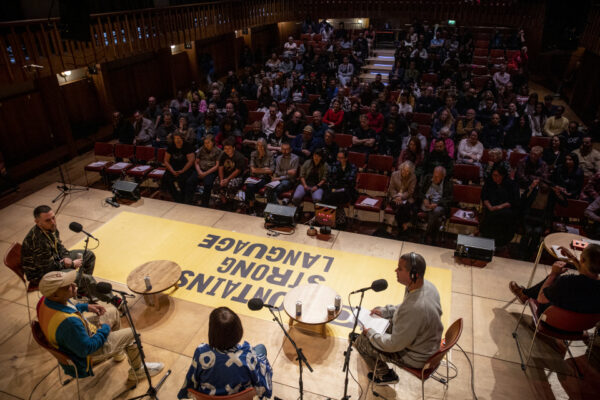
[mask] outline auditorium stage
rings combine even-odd
[[[170,297],[163,297],[160,309],[156,312],[137,297],[133,301],[133,316],[140,333],[148,359],[163,361],[173,372],[159,393],[160,398],[172,400],[182,383],[195,347],[207,338],[207,316],[214,306],[237,304],[232,299],[250,283],[274,290],[284,279],[287,286],[316,274],[342,294],[344,304],[349,290],[369,285],[374,278],[385,277],[391,285],[388,291],[377,294],[369,291],[364,298],[366,306],[388,302],[400,292],[392,272],[399,255],[411,251],[423,253],[442,296],[445,324],[463,317],[464,329],[459,343],[475,365],[475,391],[480,399],[571,398],[592,398],[599,392],[600,373],[580,362],[586,376],[584,382],[574,378],[572,367],[544,342],[537,342],[527,374],[521,371],[512,333],[520,307],[507,288],[510,279],[525,283],[533,267],[530,263],[498,258],[482,269],[461,265],[454,262],[452,250],[337,231],[328,243],[306,236],[306,227],[300,224],[292,236],[268,237],[259,218],[145,198],[134,204],[115,209],[103,202],[110,192],[92,189],[68,197],[57,216],[62,239],[67,247],[76,246],[83,238],[67,229],[72,220],[81,223],[85,230],[99,235],[97,274],[122,289],[128,271],[147,259],[168,258],[178,262],[191,278],[201,273],[214,275],[225,258],[237,256],[197,246],[212,235],[231,238],[240,246],[245,242],[263,244],[269,248],[283,242],[282,248],[322,256],[318,261],[290,266],[289,280],[281,265],[277,275],[256,284],[251,277],[233,277],[228,296],[223,290],[227,283],[212,296],[198,292],[198,286],[182,285]],[[33,341],[30,334],[23,286],[16,276],[5,267],[0,272],[0,309],[3,317],[0,326],[0,399],[28,398],[35,385],[41,381],[32,398],[62,399],[75,397],[75,383],[60,387],[53,358]],[[348,328],[332,326],[327,337],[292,328],[290,334],[302,348],[315,372],[303,372],[306,399],[342,398],[344,375],[341,370],[346,341],[342,337]],[[247,341],[265,344],[274,370],[274,394],[283,399],[297,399],[298,369],[293,350],[266,310],[251,312],[238,300],[236,311],[240,311]],[[49,204],[57,193],[55,184],[0,210],[0,249],[3,255],[11,242],[22,240],[33,223],[32,210],[38,204]],[[95,368],[96,376],[80,381],[84,399],[110,399],[125,389],[126,362],[118,364],[108,360]],[[469,366],[463,354],[457,349],[451,352],[451,360],[459,369],[458,377],[450,382],[447,399],[471,399]],[[400,384],[377,388],[385,398],[420,399],[420,382],[397,368]],[[351,371],[365,390],[367,383],[365,365],[353,351]],[[432,380],[425,384],[426,399],[444,397],[443,385]],[[349,392],[354,400],[359,398],[359,386],[351,379]],[[147,385],[143,384],[119,398],[127,398],[145,391]],[[143,226],[136,237],[128,227],[134,222]],[[536,274],[536,279],[544,278],[549,268],[543,265]],[[580,361],[584,347],[572,347],[574,355]],[[32,314],[39,295],[29,294]],[[528,339],[532,335],[524,327],[520,336]],[[243,256],[244,246],[239,248],[238,258]],[[335,259],[328,266],[326,256]],[[181,238],[175,232],[186,232]]]

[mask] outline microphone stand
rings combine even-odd
[[[53,204],[60,199],[66,196],[72,192],[84,191],[88,191],[89,189],[88,187],[80,188],[75,188],[71,183],[67,184],[64,173],[62,167],[62,163],[60,159],[58,161],[58,170],[61,180],[62,184],[57,186],[59,193],[52,201]],[[56,150],[56,146],[54,134],[50,128],[50,136],[54,151]]]
[[[128,399],[133,400],[141,399],[148,396],[152,399],[158,399],[157,394],[158,391],[162,385],[171,373],[170,368],[160,380],[155,388],[152,384],[152,380],[145,362],[145,356],[139,334],[135,328],[127,301],[128,293],[112,290],[115,292],[120,294],[123,304],[124,313],[133,332],[134,339],[139,352],[140,357],[149,386],[148,390],[144,394]],[[135,385],[125,391],[128,391],[136,387],[137,383]]]
[[[352,349],[353,344],[355,340],[355,331],[357,326],[358,320],[358,316],[360,312],[362,303],[364,296],[364,289],[361,293],[359,304],[356,310],[355,320],[352,331],[349,336],[349,341],[347,349],[344,353],[345,358],[343,367],[342,371],[345,372],[344,391],[344,395],[341,400],[348,400],[351,398],[347,393],[348,389],[349,377],[349,366]],[[352,314],[354,312],[351,310]]]
[[[82,287],[83,286],[86,293],[90,301],[94,301],[93,297],[91,292],[89,283],[87,279],[83,279],[83,264],[87,254],[88,250],[88,246],[90,237],[86,235],[84,249],[81,260],[81,265],[78,270],[76,279],[78,286],[80,283]]]
[[[273,320],[278,323],[278,324],[284,333],[287,338],[296,350],[299,367],[299,386],[300,400],[304,399],[303,398],[303,382],[302,378],[303,374],[303,369],[302,365],[304,362],[311,373],[314,372],[312,368],[309,364],[303,353],[301,348],[299,348],[290,336],[286,330],[282,323],[273,311],[271,307],[267,307],[273,316]]]

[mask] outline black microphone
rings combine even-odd
[[[388,285],[387,281],[384,279],[380,279],[373,281],[370,287],[363,288],[352,292],[349,294],[353,294],[363,292],[372,289],[376,292],[379,292],[384,290],[387,289]]]
[[[91,234],[83,230],[83,229],[82,225],[76,222],[71,222],[69,225],[69,229],[77,233],[82,232],[89,237],[95,240],[99,240],[96,238]]]
[[[248,301],[248,308],[251,310],[256,311],[261,309],[264,307],[275,309],[277,309],[277,307],[267,304],[264,303],[262,299],[258,298],[253,298]]]
[[[107,282],[99,282],[95,284],[95,289],[97,293],[102,294],[111,294],[113,291],[122,295],[134,297],[134,296],[129,293],[113,289],[111,284]]]

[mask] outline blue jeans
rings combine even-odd
[[[280,179],[280,184],[273,189],[267,188],[267,198],[269,203],[278,203],[278,197],[283,193],[289,190],[293,187],[293,182],[288,179]]]
[[[267,356],[267,352],[266,347],[262,344],[257,344],[253,349],[258,355],[262,355],[266,357]]]
[[[294,192],[292,201],[294,205],[299,206],[302,202],[305,196],[306,192],[301,183],[296,188],[295,192]],[[310,193],[314,203],[321,202],[324,193],[323,189],[320,188],[315,191]]]

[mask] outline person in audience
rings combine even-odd
[[[580,148],[583,140],[583,133],[579,131],[579,124],[575,121],[570,121],[568,125],[567,131],[560,135],[563,139],[564,138],[566,150],[570,152],[574,151]]]
[[[276,127],[279,122],[282,121],[281,117],[278,113],[277,106],[272,104],[269,105],[268,113],[265,113],[262,119],[262,131],[266,134],[267,138],[271,136],[275,130]]]
[[[347,134],[351,134],[355,130],[359,128],[360,124],[360,116],[362,115],[360,111],[360,103],[356,101],[352,103],[350,112],[344,113],[343,122],[343,127],[342,132],[345,132]]]
[[[501,64],[500,66],[500,70],[494,73],[492,79],[496,87],[505,86],[510,82],[511,77],[509,73],[507,72],[507,68],[506,64]]]
[[[261,129],[262,125],[260,121],[256,121],[252,124],[252,128],[250,131],[246,132],[242,141],[242,152],[244,156],[249,158],[253,150],[255,150],[257,141],[262,138],[266,140],[266,136]]]
[[[359,119],[360,121],[360,126],[353,133],[351,150],[355,152],[365,153],[367,154],[374,153],[377,147],[378,141],[378,137],[373,129],[370,127],[368,117],[364,114],[362,114]]]
[[[432,151],[426,156],[422,166],[422,171],[417,175],[423,176],[433,174],[435,168],[439,166],[443,166],[445,170],[451,177],[454,163],[452,158],[448,155],[448,151],[446,149],[445,141],[441,139],[437,139],[433,141],[434,146]]]
[[[557,167],[552,175],[551,181],[558,186],[560,191],[569,199],[575,199],[579,198],[582,189],[583,189],[584,177],[583,171],[579,167],[579,160],[576,154],[571,152],[565,156],[564,164]]]
[[[464,119],[459,119],[456,125],[456,141],[460,143],[461,140],[469,136],[473,130],[477,131],[478,133],[482,131],[482,126],[480,122],[475,119],[476,115],[476,111],[473,109],[469,109],[466,111],[466,115]]]
[[[403,91],[404,92],[401,92],[399,96],[399,100],[397,104],[398,108],[398,113],[404,117],[406,117],[406,114],[412,113],[413,109],[412,105],[408,102],[408,93]]]
[[[398,163],[401,164],[407,161],[412,162],[415,168],[420,168],[420,167],[424,160],[424,156],[423,151],[421,147],[421,141],[416,137],[410,137],[408,144],[405,149],[402,150],[398,158]]]
[[[491,178],[491,174],[494,168],[499,165],[503,165],[507,171],[512,171],[509,162],[506,160],[504,151],[500,148],[495,148],[488,151],[488,159],[486,163],[482,164],[483,168],[483,174],[484,182]]]
[[[144,115],[138,110],[136,110],[133,115],[134,117],[134,121],[133,126],[135,135],[133,140],[133,144],[137,146],[151,146],[154,138],[154,123],[149,119],[144,117]]]
[[[450,137],[450,129],[444,126],[440,131],[438,140],[442,140],[445,145],[446,151],[451,159],[455,158],[454,157],[455,151],[454,141]],[[429,152],[434,150],[436,140],[431,142]]]
[[[527,260],[531,258],[532,254],[537,251],[540,241],[550,230],[552,222],[554,210],[556,204],[566,207],[568,203],[566,197],[557,185],[550,186],[548,181],[544,178],[534,177],[521,196],[521,206],[522,220],[524,232],[521,238],[519,246],[522,258]]]
[[[154,146],[158,148],[166,148],[169,144],[169,139],[174,132],[176,131],[177,127],[173,122],[173,115],[169,112],[165,112],[162,117],[162,121],[156,129],[156,133],[155,137]]]
[[[481,134],[480,139],[485,148],[489,149],[496,147],[503,147],[504,141],[504,137],[505,133],[500,123],[500,116],[498,113],[494,113],[491,118],[489,123],[483,127]]]
[[[96,304],[81,303],[73,304],[70,300],[77,295],[77,286],[75,282],[78,274],[76,270],[47,272],[41,279],[39,283],[39,289],[42,296],[37,309],[37,314],[40,327],[46,339],[52,347],[68,355],[74,365],[60,364],[65,373],[73,377],[82,378],[94,375],[92,365],[110,358],[119,363],[128,357],[130,367],[127,377],[128,381],[137,381],[145,378],[145,372],[139,352],[134,340],[132,328],[121,328],[121,321],[119,312],[115,307]],[[159,362],[145,362],[146,366],[150,376],[156,376],[164,368],[164,364]],[[83,317],[82,312],[94,313],[94,317]]]
[[[216,135],[215,139],[216,147],[223,148],[225,141],[229,138],[233,138],[237,150],[242,150],[242,139],[241,132],[235,129],[234,121],[228,118],[224,118],[221,124],[221,128],[218,134]]]
[[[348,162],[348,152],[345,148],[337,152],[337,159],[331,166],[328,175],[328,187],[323,199],[324,203],[336,206],[336,227],[339,229],[344,227],[346,222],[344,206],[355,201],[357,196],[355,189],[356,185],[357,167],[353,164]]]
[[[144,117],[150,119],[153,123],[155,127],[156,127],[160,118],[162,114],[162,109],[158,104],[154,96],[150,96],[148,99],[148,105],[144,112]]]
[[[492,118],[496,112],[497,106],[494,100],[493,96],[490,91],[489,95],[485,96],[482,102],[483,104],[479,108],[476,116],[477,120],[481,122],[484,127],[488,125],[491,122]],[[499,113],[498,115],[498,123],[500,122]]]
[[[482,144],[478,139],[479,134],[476,130],[472,130],[470,134],[467,138],[462,139],[458,146],[457,159],[457,163],[476,165],[480,167],[482,173],[481,158],[482,158],[484,149]]]
[[[533,146],[528,156],[525,157],[519,161],[516,167],[515,179],[521,189],[525,189],[529,187],[533,181],[537,179],[548,180],[550,174],[548,168],[548,166],[541,157],[544,149],[540,146]]]
[[[193,145],[195,145],[196,134],[193,129],[189,127],[188,120],[186,114],[180,114],[178,121],[178,125],[175,131],[181,134],[185,141]]]
[[[552,172],[558,166],[563,164],[566,153],[563,136],[553,136],[550,142],[550,146],[543,150],[542,159],[548,166],[549,171]]]
[[[117,139],[120,144],[133,144],[135,136],[134,128],[130,121],[124,117],[122,113],[118,111],[113,113],[112,123],[113,129],[113,137]]]
[[[553,104],[553,96],[550,94],[548,94],[544,96],[543,109],[544,115],[545,113],[546,118],[550,118],[550,117],[555,115],[558,110],[559,106]]]
[[[367,119],[369,127],[374,131],[376,135],[379,135],[383,129],[384,117],[382,113],[378,111],[377,102],[373,101],[371,104],[369,110],[366,114]]]
[[[424,93],[417,101],[416,108],[416,112],[425,113],[432,113],[439,108],[439,102],[437,98],[434,94],[434,88],[431,86],[427,86]]]
[[[380,139],[380,145],[379,152],[380,154],[389,155],[395,158],[397,158],[401,150],[402,138],[399,134],[399,132],[396,127],[396,124],[394,120],[390,120],[385,126],[385,128],[382,132]]]
[[[275,154],[281,154],[281,147],[283,143],[289,143],[289,139],[284,135],[284,124],[282,120],[276,126],[274,134],[267,138],[268,149]]]
[[[257,111],[263,111],[266,113],[268,112],[271,105],[273,104],[274,100],[272,90],[269,86],[262,85],[260,89],[258,89],[259,93],[257,97]]]
[[[394,384],[398,382],[398,376],[386,363],[391,362],[411,368],[421,369],[430,357],[439,350],[442,337],[443,329],[441,318],[442,313],[439,294],[435,286],[424,278],[426,267],[425,259],[418,253],[408,253],[400,256],[396,270],[397,281],[406,288],[405,294],[402,304],[396,306],[390,305],[375,308],[371,310],[371,314],[388,319],[390,323],[388,330],[384,334],[377,333],[372,329],[363,329],[362,335],[357,335],[353,344],[367,364],[367,370],[372,371],[368,373],[368,379],[378,385]]]
[[[313,135],[315,138],[324,139],[325,132],[328,130],[328,126],[322,121],[322,116],[321,112],[317,110],[312,113],[312,121],[310,125],[313,129]]]
[[[284,133],[289,139],[293,141],[297,136],[301,136],[304,129],[306,125],[302,112],[298,111],[294,111],[291,118],[285,123],[284,128]]]
[[[337,100],[333,102],[333,108],[329,108],[325,114],[323,118],[323,122],[328,125],[329,128],[335,130],[333,131],[337,133],[342,132],[344,117],[344,112],[341,108],[341,103]]]
[[[191,143],[185,141],[182,133],[177,131],[172,134],[172,142],[168,147],[165,154],[164,163],[166,170],[162,179],[161,184],[162,189],[170,194],[176,202],[188,204],[192,203],[194,192],[197,185],[197,175],[193,167],[195,160],[194,148]]]
[[[407,148],[410,138],[415,137],[421,143],[421,148],[424,152],[427,147],[427,138],[420,132],[418,128],[418,124],[412,121],[409,128],[409,135],[404,137],[402,141],[402,148],[403,150]]]
[[[600,197],[600,172],[598,172],[589,178],[587,182],[583,188],[580,195],[580,199],[589,203]]]
[[[303,164],[300,171],[300,182],[297,186],[293,195],[292,201],[295,206],[300,207],[306,194],[310,194],[314,203],[321,202],[323,195],[325,186],[327,182],[328,166],[323,159],[323,152],[321,149],[317,149],[312,155],[312,157],[306,160]]]
[[[443,109],[439,114],[439,117],[434,119],[431,131],[432,137],[436,139],[440,138],[440,131],[444,128],[448,129],[449,137],[454,137],[455,133],[454,123],[454,119],[451,114],[447,109]]]
[[[475,119],[475,111],[478,107],[479,103],[476,96],[477,92],[476,92],[475,88],[471,87],[469,81],[467,80],[462,84],[466,86],[465,87],[464,94],[459,97],[457,101],[456,108],[460,115],[468,115],[468,110],[473,110],[472,119]]]
[[[203,145],[196,151],[196,157],[195,168],[198,180],[202,181],[202,185],[201,206],[208,207],[211,193],[212,193],[214,182],[217,177],[220,157],[222,150],[215,146],[214,138],[212,134],[207,134],[203,139]]]
[[[305,160],[311,157],[311,156],[317,148],[321,148],[323,145],[323,141],[317,138],[313,137],[313,128],[309,125],[305,125],[301,135],[297,135],[291,142],[292,152],[300,157],[301,161]]]
[[[187,118],[189,126],[192,129],[196,132],[199,127],[203,124],[205,117],[205,112],[201,112],[199,108],[199,103],[196,101],[192,101],[190,104],[190,108],[189,113],[185,114]]]
[[[169,106],[171,113],[177,117],[182,113],[187,113],[190,106],[190,102],[184,97],[184,91],[178,90],[175,98],[170,102]]]
[[[540,316],[550,305],[578,313],[600,313],[600,282],[599,278],[600,268],[600,246],[596,244],[589,244],[581,253],[579,260],[566,247],[561,247],[562,253],[568,258],[568,262],[576,267],[578,274],[570,273],[565,274],[568,270],[566,261],[556,261],[552,266],[550,274],[543,280],[529,288],[525,288],[514,281],[509,282],[509,288],[519,301],[523,304],[530,299],[534,299],[538,304],[537,312]]]
[[[347,86],[351,78],[354,74],[354,68],[353,64],[349,63],[349,59],[346,55],[343,59],[343,62],[339,65],[337,73],[338,78],[342,87]]]
[[[592,137],[588,135],[584,135],[582,140],[582,144],[580,148],[574,151],[579,159],[579,164],[583,171],[586,177],[592,177],[595,173],[600,172],[600,152],[592,147]]]
[[[223,144],[223,150],[218,162],[218,177],[214,184],[213,191],[217,193],[220,205],[225,205],[230,200],[234,198],[243,183],[242,174],[247,162],[243,155],[235,148],[235,139],[231,137],[225,140]]]
[[[268,186],[266,190],[267,198],[269,203],[278,203],[278,197],[283,193],[293,188],[296,182],[299,164],[299,157],[292,153],[290,143],[284,142],[281,146],[281,156],[277,158],[274,172],[271,179],[273,183],[277,182],[279,183],[270,187]]]
[[[496,248],[504,246],[512,240],[515,232],[516,220],[519,210],[519,191],[517,186],[508,174],[509,172],[503,165],[499,164],[492,169],[491,178],[485,182],[482,191],[481,198],[484,208],[484,216],[480,226],[480,232],[481,236],[494,239]]]
[[[426,213],[427,224],[425,234],[425,239],[426,243],[437,243],[440,230],[444,219],[449,210],[452,199],[453,190],[452,179],[446,176],[446,170],[443,166],[439,165],[434,168],[433,173],[425,176],[420,187],[421,211]]]
[[[203,122],[196,130],[196,143],[199,144],[203,143],[205,136],[211,135],[214,139],[219,132],[219,127],[214,124],[214,117],[210,115],[206,115]]]
[[[515,102],[508,103],[508,110],[501,117],[501,123],[505,132],[510,132],[517,124],[519,116]]]
[[[397,170],[392,173],[388,190],[388,201],[394,212],[396,221],[398,228],[398,237],[401,239],[406,239],[409,230],[408,225],[412,221],[415,207],[415,203],[417,178],[415,174],[415,164],[410,161],[404,161],[399,165]]]
[[[508,129],[505,127],[506,136],[505,137],[505,147],[521,153],[525,153],[528,151],[532,133],[530,125],[529,126],[530,120],[526,115],[520,115],[517,119]]]
[[[256,215],[256,210],[254,209],[255,197],[257,192],[270,182],[271,176],[275,169],[275,163],[272,153],[267,148],[267,141],[263,138],[259,138],[256,143],[256,150],[252,151],[250,162],[250,174],[254,181],[246,183],[245,199],[247,202],[250,213]]]
[[[324,159],[327,164],[331,166],[337,161],[337,156],[339,152],[339,147],[335,140],[335,133],[331,130],[327,130],[325,134],[325,138],[323,142],[322,148],[324,153]]]
[[[253,347],[246,341],[240,343],[243,337],[243,328],[239,316],[232,310],[226,307],[218,307],[210,313],[208,324],[208,344],[204,343],[198,346],[194,352],[191,365],[186,375],[185,380],[177,396],[180,400],[189,398],[188,389],[193,389],[206,395],[215,396],[225,396],[241,392],[250,387],[254,388],[259,399],[271,398],[272,394],[272,369],[267,358],[267,352],[265,346],[261,344]]]
[[[553,136],[562,134],[568,130],[569,120],[563,116],[564,110],[564,106],[558,106],[554,115],[549,117],[545,122],[543,131],[545,136]]]
[[[534,112],[530,115],[530,119],[532,131],[532,136],[544,136],[544,127],[546,123],[547,118],[543,111],[543,104],[538,102],[535,106]]]

